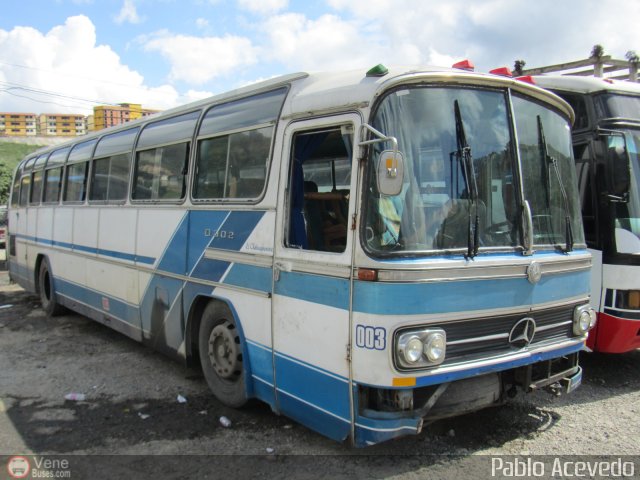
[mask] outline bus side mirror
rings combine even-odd
[[[377,166],[377,176],[378,190],[382,195],[391,196],[399,195],[402,191],[404,175],[404,160],[401,152],[392,150],[385,150],[379,155]]]
[[[607,177],[608,181],[607,188],[610,195],[621,198],[625,198],[630,189],[630,162],[628,152],[625,145],[624,137],[609,137],[609,145],[607,149]],[[622,139],[622,142],[615,140]]]

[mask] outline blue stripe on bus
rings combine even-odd
[[[62,295],[82,303],[97,310],[102,311],[129,324],[139,328],[139,311],[138,307],[125,302],[119,299],[68,281],[54,276],[54,290]],[[103,307],[103,299],[107,299],[109,308],[107,311]]]
[[[249,359],[251,367],[252,375],[262,382],[264,384],[269,384],[273,389],[274,381],[272,351],[270,347],[267,347],[251,340],[247,340],[247,349],[249,353]]]
[[[294,298],[310,302],[329,306],[345,310],[349,308],[349,279],[344,279],[319,275],[280,271],[280,278],[276,284],[276,294]]]
[[[229,216],[229,210],[194,210],[189,212],[188,219],[188,246],[186,271],[191,272],[202,258],[203,253],[213,239],[213,236],[220,228],[225,219]]]
[[[355,444],[359,447],[363,447],[409,434],[417,434],[419,426],[423,421],[419,416],[406,418],[385,418],[387,419],[372,418],[356,415],[355,430]]]
[[[392,283],[355,281],[354,286],[354,311],[370,314],[391,315],[403,315],[445,313],[514,307],[546,303],[584,295],[589,291],[590,271],[561,273],[544,276],[538,284],[533,285],[525,279],[496,279],[423,283]]]
[[[275,359],[275,367],[277,374],[277,397],[279,410],[303,424],[335,440],[343,440],[349,435],[351,414],[349,398],[349,384],[335,376],[327,374],[318,369],[309,367],[305,363],[292,360],[290,357],[276,354]]]
[[[190,215],[186,212],[165,248],[156,266],[157,270],[180,275],[184,275],[187,267],[187,249],[189,246],[188,228]]]
[[[271,267],[261,267],[250,265],[235,263],[231,268],[228,274],[224,279],[224,283],[227,284],[250,289],[268,293],[272,292],[273,271]]]
[[[140,263],[151,264],[155,263],[155,259],[151,257],[123,252],[97,248],[71,243],[59,241],[38,237],[16,234],[15,237],[19,239],[50,246],[72,250],[119,259],[121,260],[136,261]]]
[[[232,211],[221,226],[217,236],[214,236],[209,246],[212,248],[235,251],[239,251],[264,215],[265,211]]]
[[[213,281],[217,281],[222,277],[219,271],[223,263],[215,263],[216,261],[203,258],[203,253],[207,247],[232,251],[239,251],[253,231],[260,220],[264,215],[264,211],[209,212],[201,211],[193,211],[190,218],[189,237],[188,271],[195,277]]]
[[[230,262],[203,258],[197,265],[191,274],[191,277],[215,282],[219,282],[224,274],[229,269]]]

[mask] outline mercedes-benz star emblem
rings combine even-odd
[[[528,346],[533,340],[536,330],[536,323],[534,319],[529,317],[527,317],[518,321],[511,330],[509,336],[509,343],[514,346],[520,348]]]
[[[526,272],[528,280],[531,284],[535,284],[539,282],[541,278],[542,274],[542,270],[540,264],[534,261],[527,267]]]

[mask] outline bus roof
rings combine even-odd
[[[632,82],[607,79],[601,78],[564,75],[539,75],[533,77],[536,85],[540,86],[547,89],[552,89],[580,93],[593,93],[606,91],[640,95],[640,84]]]
[[[491,87],[508,87],[538,97],[564,112],[573,121],[573,111],[562,99],[542,88],[518,81],[514,78],[482,73],[475,73],[453,68],[413,66],[415,67],[389,67],[386,74],[379,76],[367,76],[366,69],[334,72],[317,72],[313,73],[301,72],[285,75],[243,87],[110,128],[93,132],[81,138],[77,137],[70,141],[40,150],[32,155],[64,148],[70,145],[180,114],[231,101],[284,86],[290,86],[290,92],[283,106],[282,118],[294,118],[359,108],[367,108],[379,93],[401,83],[416,83],[430,80],[455,84],[465,84],[469,83]]]

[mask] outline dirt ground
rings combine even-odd
[[[572,395],[557,396],[543,392],[518,397],[507,405],[431,424],[422,434],[358,450],[327,439],[286,418],[275,415],[266,405],[257,403],[237,411],[223,406],[212,397],[200,373],[191,371],[120,334],[77,314],[48,319],[39,307],[38,298],[9,283],[7,273],[0,270],[0,455],[30,454],[77,455],[119,455],[110,460],[124,476],[160,469],[152,458],[164,459],[158,478],[183,478],[186,471],[190,477],[217,478],[224,471],[241,478],[320,478],[330,473],[334,478],[457,478],[479,459],[494,455],[577,455],[639,456],[640,448],[640,350],[622,355],[583,354],[584,382]],[[65,400],[68,393],[84,393],[85,401]],[[232,424],[224,428],[219,419],[226,416]],[[636,473],[640,475],[640,462],[636,462]],[[187,400],[179,403],[178,394]],[[187,454],[199,457],[174,457]]]

